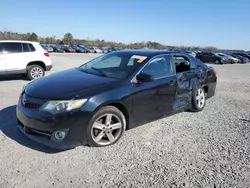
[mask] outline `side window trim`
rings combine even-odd
[[[24,51],[23,42],[22,44],[21,42],[21,48],[22,54]]]
[[[27,43],[28,48],[31,53],[32,51],[30,47],[29,43]]]
[[[3,51],[3,46],[1,42],[0,45],[0,55]]]
[[[22,43],[22,49],[23,53],[31,52],[31,50],[28,44],[29,43]],[[26,51],[25,52],[24,47],[25,45],[27,49],[28,47],[28,51]]]

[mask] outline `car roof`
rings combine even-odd
[[[13,43],[11,42],[16,43],[34,43],[38,44],[39,42],[30,41],[18,40],[0,40],[0,43],[6,42]]]
[[[187,53],[179,51],[175,51],[161,50],[148,50],[142,49],[139,49],[135,50],[124,50],[112,52],[113,53],[122,53],[130,55],[134,55],[149,56],[154,56],[164,54],[170,54],[177,53],[179,54],[188,55]]]

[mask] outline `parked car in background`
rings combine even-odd
[[[40,78],[44,76],[45,72],[51,70],[52,66],[52,63],[49,56],[49,53],[42,48],[39,44],[38,42],[23,41],[19,41],[11,40],[12,41],[5,40],[1,40],[0,43],[0,75],[19,74],[25,75],[30,80],[36,79]]]
[[[114,52],[115,51],[119,51],[120,49],[116,47],[111,47],[107,49],[107,53]]]
[[[192,57],[196,57],[196,53],[191,51],[185,51],[185,53],[189,53],[187,54],[194,56]]]
[[[88,47],[86,47],[89,51],[89,53],[95,53],[95,51],[93,47],[86,46]]]
[[[222,53],[215,53],[218,55],[222,57],[224,57],[228,58],[228,59],[231,64],[240,63],[240,60],[230,55]]]
[[[228,62],[228,58],[223,57],[219,56],[214,53],[210,52],[201,52],[196,54],[196,58],[201,60],[202,62],[207,63],[223,64],[227,64]]]
[[[52,50],[55,52],[61,53],[65,53],[65,51],[62,47],[57,45],[54,45],[50,47],[54,49]]]
[[[243,57],[248,58],[250,61],[250,55],[246,54],[247,53],[234,52],[231,54],[239,55]]]
[[[51,53],[52,52],[54,52],[53,48],[51,46],[47,46],[46,45],[47,51]]]
[[[245,57],[235,54],[231,54],[232,56],[240,60],[239,64],[240,63],[242,64],[249,63],[249,59]]]
[[[19,129],[29,138],[48,146],[60,149],[66,149],[75,147],[86,143],[91,146],[98,147],[111,145],[117,142],[123,135],[126,130],[131,129],[155,120],[181,112],[189,109],[195,112],[202,111],[205,107],[207,99],[215,95],[217,80],[216,72],[213,68],[208,66],[197,59],[185,53],[163,51],[135,50],[133,51],[118,51],[96,58],[77,68],[74,68],[56,73],[30,83],[21,92],[16,110],[17,120]],[[28,101],[32,104],[32,108],[25,102]]]
[[[48,50],[46,46],[41,44],[40,45],[44,50],[48,52]]]
[[[88,48],[91,50],[91,53],[102,53],[102,50],[97,47],[92,47]]]
[[[107,47],[103,47],[101,48],[102,52],[102,53],[106,54],[108,52],[107,48],[108,49]]]
[[[72,48],[69,46],[65,46],[62,48],[66,51],[65,52],[71,53],[75,53],[76,51]]]
[[[225,64],[230,64],[231,62],[231,61],[228,56],[224,55],[225,54],[214,53],[214,54],[223,58],[226,59]]]
[[[86,46],[82,45],[76,45],[83,50],[83,53],[90,53],[90,51]]]
[[[84,49],[77,46],[78,45],[74,45],[70,47],[73,48],[76,52],[81,53],[85,53],[85,50]]]
[[[100,48],[96,47],[94,47],[96,53],[103,53],[103,52]]]

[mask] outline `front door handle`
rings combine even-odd
[[[172,79],[170,82],[169,80],[169,85],[172,86],[174,85],[174,81]]]

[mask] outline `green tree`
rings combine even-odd
[[[62,41],[59,39],[57,39],[56,42],[56,44],[60,44]]]
[[[69,45],[74,43],[74,39],[72,34],[70,33],[66,33],[64,36],[63,40],[64,44],[68,44]]]
[[[36,33],[33,32],[28,36],[27,40],[32,41],[38,41],[38,37]]]

